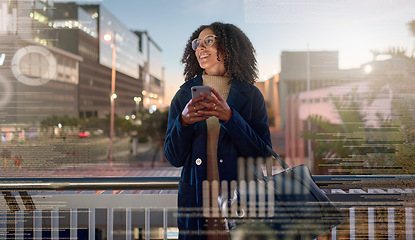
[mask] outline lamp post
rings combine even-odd
[[[136,117],[138,114],[139,108],[139,104],[142,99],[141,97],[134,97],[133,101],[134,100],[136,104]]]
[[[115,93],[115,87],[116,67],[116,35],[112,36],[109,34],[105,34],[104,36],[104,40],[107,41],[111,41],[111,39],[113,44],[112,59],[112,68],[111,81],[111,85],[110,106],[111,104],[110,113],[110,133],[109,152],[108,159],[112,164],[113,156],[113,148],[114,128],[114,123],[115,99],[117,96]]]
[[[310,56],[309,45],[307,44],[306,64],[307,80],[307,91],[308,111],[308,116],[312,115],[311,114],[311,106],[310,108],[311,103],[310,90],[311,86],[310,63]],[[312,173],[314,172],[314,158],[313,153],[311,147],[311,139],[308,139],[307,143],[308,153],[308,164],[309,168]],[[307,126],[309,133],[311,130],[311,122],[310,118],[308,118]]]

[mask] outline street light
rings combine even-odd
[[[366,65],[364,68],[365,73],[368,74],[372,72],[372,66],[370,65]]]
[[[113,36],[107,33],[103,37],[105,41],[112,41],[113,45],[112,60],[112,64],[111,85],[111,93],[110,102],[111,106],[110,115],[110,136],[109,149],[109,153],[108,160],[112,162],[113,158],[113,148],[114,128],[114,121],[115,99],[117,96],[115,93],[115,86],[116,66],[116,34]]]
[[[141,102],[142,98],[140,97],[134,97],[133,101],[134,100],[136,104],[136,115],[138,115],[139,107],[139,103]]]

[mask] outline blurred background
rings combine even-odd
[[[80,1],[40,0],[36,1],[0,0],[0,82],[1,100],[0,131],[3,174],[14,175],[16,171],[39,169],[45,170],[102,167],[146,167],[165,162],[161,151],[163,142],[168,107],[173,96],[183,82],[181,56],[190,35],[198,26],[216,21],[233,23],[246,32],[256,48],[260,78],[256,84],[261,90],[267,103],[274,149],[292,165],[306,163],[316,174],[338,174],[411,173],[415,171],[411,162],[414,148],[414,76],[415,10],[413,1],[324,1],[266,1],[254,0],[206,1],[202,3],[184,0],[178,1],[140,1],[126,0]]]
[[[23,240],[23,234],[37,239],[67,237],[82,239],[144,239],[158,239],[177,238],[174,190],[163,196],[154,193],[151,199],[144,195],[158,190],[129,189],[109,191],[104,182],[91,192],[86,189],[66,191],[60,183],[53,193],[38,191],[13,193],[8,186],[11,179],[33,179],[50,183],[53,178],[83,179],[93,181],[100,177],[174,177],[180,177],[180,168],[173,168],[164,158],[163,150],[169,103],[184,80],[181,59],[186,44],[193,31],[200,26],[217,21],[231,23],[242,29],[251,40],[256,50],[259,79],[255,84],[262,92],[266,101],[274,150],[292,166],[306,164],[314,175],[347,176],[353,179],[363,175],[404,176],[409,178],[415,174],[414,156],[415,150],[415,2],[411,0],[228,0],[224,1],[158,0],[100,0],[78,1],[48,0],[0,0],[0,175],[4,199],[0,198],[0,235]],[[369,207],[365,205],[348,206],[350,221],[320,239],[373,239],[413,239],[413,186],[402,180],[398,190],[395,181],[379,178],[375,189],[362,189],[354,185],[349,190],[331,189],[332,193],[391,193],[412,196],[412,201],[398,200],[412,205],[394,209],[396,201],[380,200]],[[158,222],[150,228],[150,215],[156,220],[164,221],[164,230]],[[42,202],[47,195],[51,201],[39,205],[37,195]],[[15,210],[17,205],[26,206],[26,211]],[[62,209],[59,200],[67,204]],[[71,196],[84,200],[75,201]]]

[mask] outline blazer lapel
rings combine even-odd
[[[249,98],[248,94],[250,89],[248,83],[244,83],[240,81],[233,79],[229,94],[227,100],[228,105],[236,111],[239,112],[248,102]],[[225,134],[225,130],[221,127],[219,135],[219,139],[218,143],[219,145],[221,141]]]
[[[244,83],[240,81],[234,79],[232,82],[231,88],[228,97],[227,102],[230,107],[233,108],[237,111],[238,111],[243,108],[249,99],[249,98],[247,94],[249,94],[249,86],[245,84],[250,84],[248,83]]]

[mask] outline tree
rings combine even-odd
[[[62,126],[69,127],[76,127],[82,130],[101,129],[109,135],[110,129],[110,120],[109,115],[105,118],[98,118],[94,117],[90,118],[71,118],[65,115],[66,116],[52,116],[43,120],[41,123],[41,127],[44,129],[51,127],[58,126],[59,122]],[[128,134],[136,130],[136,126],[134,126],[130,120],[127,120],[123,117],[118,117],[116,114],[114,117],[114,124],[115,136],[119,135]]]
[[[152,166],[153,168],[157,155],[161,150],[162,154],[162,161],[165,161],[163,149],[167,127],[168,115],[168,111],[160,111],[158,110],[150,114],[149,111],[141,112],[141,119],[142,123],[138,129],[138,135],[139,139],[150,139],[154,147],[154,151],[152,159]]]
[[[368,94],[370,98],[368,102],[370,107],[370,102],[379,95],[382,96],[381,86],[388,85],[394,93],[392,101],[391,116],[384,116],[377,113],[377,119],[380,126],[376,127],[365,126],[365,117],[362,104],[358,97],[356,89],[349,93],[341,97],[330,97],[339,115],[342,124],[332,124],[329,120],[325,119],[321,116],[316,115],[308,117],[313,127],[311,131],[303,131],[303,138],[312,140],[315,151],[315,159],[320,161],[320,166],[338,167],[338,173],[363,174],[415,174],[415,167],[413,163],[413,158],[415,151],[415,112],[411,111],[413,103],[410,96],[413,96],[412,79],[407,77],[393,76],[393,79],[385,78],[374,82],[372,92]]]
[[[407,24],[409,28],[409,30],[414,37],[415,37],[415,20],[411,20],[413,21],[408,22],[408,24]],[[413,48],[411,57],[415,57],[415,39],[414,41],[414,46]]]
[[[54,128],[58,126],[61,131],[59,131],[59,134],[65,138],[68,133],[68,128],[70,132],[74,130],[79,127],[80,122],[80,118],[72,118],[66,115],[62,116],[57,116],[53,115],[53,116],[47,118],[41,121],[40,125],[42,130],[47,132],[51,131],[51,135],[54,136]]]
[[[72,126],[70,127],[78,126],[80,122],[80,119],[78,118],[72,118],[66,115],[62,116],[56,116],[54,115],[41,121],[41,125],[42,127],[57,126],[59,123],[63,125],[64,126]]]
[[[353,156],[361,155],[369,149],[360,146],[367,141],[367,134],[364,127],[364,117],[361,113],[357,97],[357,88],[352,90],[352,92],[341,97],[334,96],[330,96],[332,102],[339,115],[341,122],[339,125],[333,124],[328,120],[319,115],[309,116],[309,119],[312,124],[312,129],[309,131],[307,130],[302,133],[302,138],[312,140],[314,147],[314,152],[316,161],[320,161],[320,167],[325,166],[331,169],[337,168],[339,171],[346,170],[351,173],[365,165],[362,161],[359,165],[353,164],[346,165],[346,159],[349,159]]]

